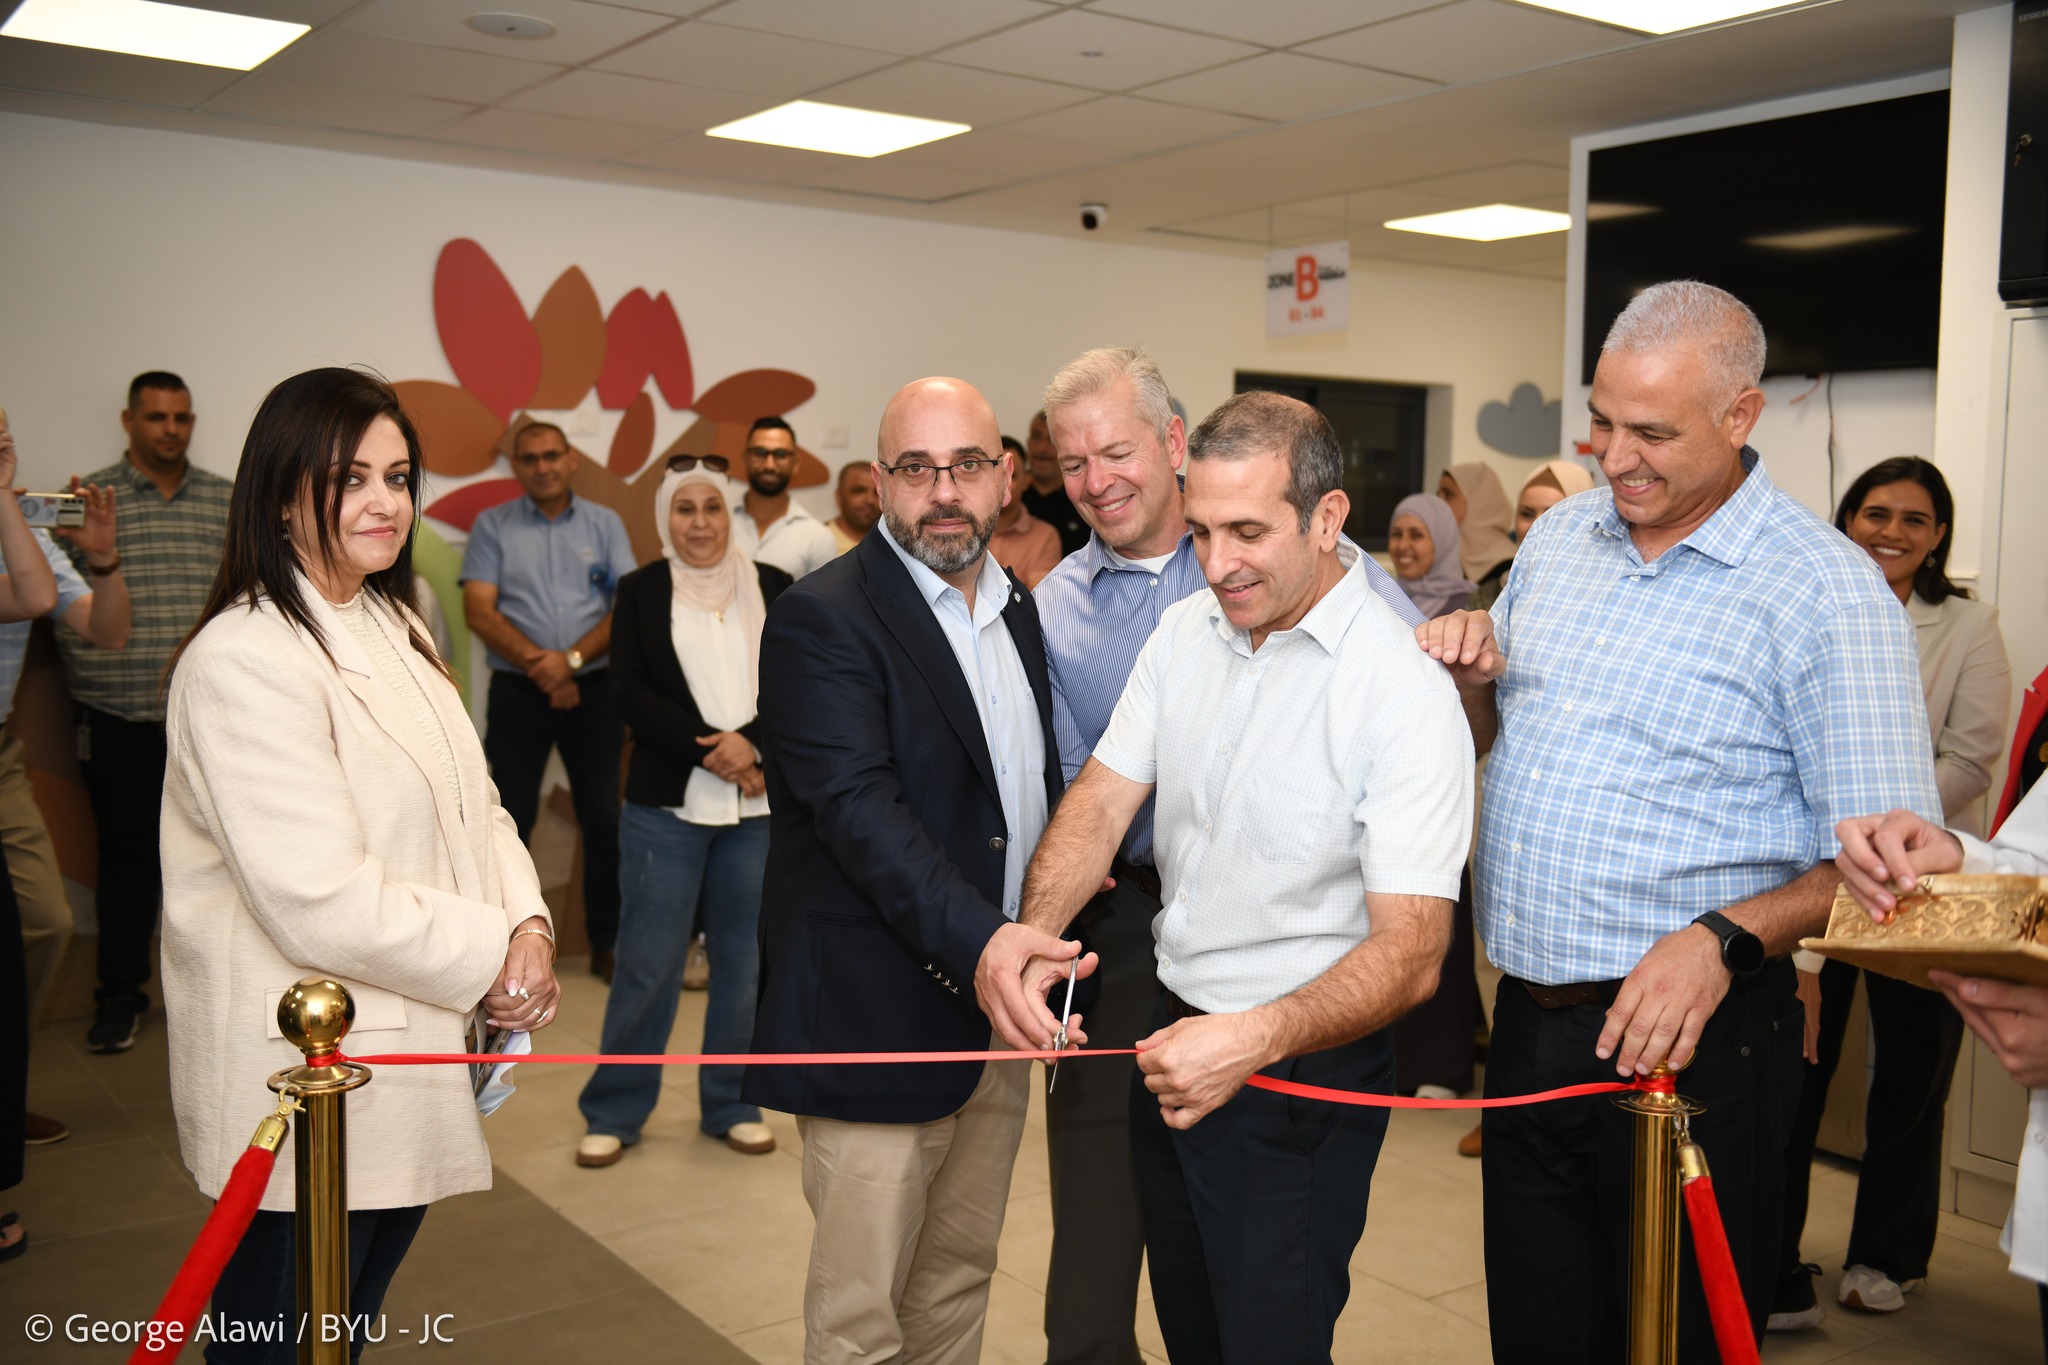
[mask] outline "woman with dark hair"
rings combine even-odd
[[[759,961],[759,914],[768,847],[769,810],[759,756],[759,653],[767,606],[793,581],[787,572],[750,560],[731,535],[740,489],[728,479],[725,457],[681,454],[671,457],[654,506],[663,558],[624,577],[618,587],[611,641],[619,713],[635,733],[621,822],[621,907],[616,971],[605,1011],[600,1051],[610,1054],[661,1052],[673,1028],[693,922],[701,922],[711,970],[702,1047],[711,1054],[745,1053],[751,1048]],[[636,1142],[662,1091],[660,1071],[647,1066],[599,1065],[580,1096],[587,1129],[575,1159],[584,1167],[612,1166]],[[776,1143],[758,1108],[741,1100],[741,1065],[699,1067],[699,1127],[744,1155],[771,1153]]]
[[[197,624],[173,658],[168,683],[168,766],[163,803],[163,967],[173,1099],[183,1156],[205,1195],[217,1197],[256,1123],[272,1106],[265,1077],[302,1060],[274,1021],[279,994],[309,971],[342,980],[356,1002],[349,1047],[364,1052],[460,1052],[477,1015],[499,1030],[535,1030],[551,1020],[557,999],[552,933],[532,865],[488,778],[481,746],[455,687],[414,614],[411,557],[421,460],[418,438],[389,385],[361,371],[327,367],[284,380],[261,403],[242,451],[220,571]],[[491,1186],[491,1163],[465,1067],[388,1068],[350,1098],[347,1164],[352,1311],[372,1319],[430,1201]],[[295,1311],[292,1160],[284,1156],[212,1300],[215,1312],[245,1323],[288,1320]],[[293,1361],[291,1334],[278,1344],[211,1343],[208,1361]]]
[[[1923,1291],[1936,1233],[1940,1194],[1944,1109],[1964,1030],[1962,1018],[1941,994],[1804,952],[1794,955],[1807,1014],[1808,1059],[1799,1111],[1790,1142],[1781,1283],[1768,1323],[1776,1331],[1814,1325],[1824,1317],[1811,1282],[1820,1269],[1799,1260],[1813,1150],[1831,1079],[1839,1059],[1858,977],[1864,980],[1875,1056],[1866,1109],[1866,1142],[1838,1302],[1857,1311],[1888,1313],[1903,1308],[1906,1294]],[[1981,834],[1981,801],[2004,746],[2011,677],[1994,607],[1973,599],[1945,574],[1954,499],[1939,469],[1923,458],[1903,456],[1884,460],[1856,478],[1838,505],[1834,525],[1870,554],[1914,624],[1937,779],[1949,828]]]

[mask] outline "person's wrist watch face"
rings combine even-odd
[[[572,648],[566,652],[565,659],[572,672],[580,670],[584,664],[584,657],[580,651]]]
[[[1735,977],[1749,977],[1762,969],[1766,958],[1765,946],[1759,937],[1717,912],[1710,912],[1694,920],[1720,938],[1722,963]]]

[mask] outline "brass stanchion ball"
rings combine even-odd
[[[276,1014],[282,1034],[309,1057],[320,1056],[336,1051],[351,1027],[355,1014],[353,999],[345,987],[333,979],[322,977],[309,977],[300,980],[284,992],[278,1003]]]

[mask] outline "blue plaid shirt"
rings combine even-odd
[[[1492,961],[1508,974],[1549,985],[1624,977],[1657,939],[1698,917],[1783,885],[1839,851],[1832,829],[1841,818],[1907,807],[1940,824],[1913,627],[1871,559],[1772,483],[1754,451],[1743,450],[1747,477],[1733,497],[1681,543],[1646,565],[1606,488],[1567,499],[1542,516],[1521,549],[1493,615],[1508,665],[1498,689],[1500,728],[1486,775],[1476,866],[1478,925]]]

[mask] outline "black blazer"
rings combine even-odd
[[[972,981],[980,954],[1000,925],[1006,825],[986,741],[968,684],[935,616],[891,546],[876,532],[784,593],[769,613],[762,647],[760,704],[772,836],[760,912],[762,949],[753,1047],[759,1052],[985,1050],[992,1027],[976,1005]],[[983,1063],[750,1067],[742,1090],[748,1102],[796,1114],[864,1122],[923,1123],[957,1112],[980,1080]],[[1044,645],[1032,596],[1013,576],[1003,614],[1034,694],[1043,737],[1048,810],[1062,789]]]
[[[668,561],[663,557],[621,578],[616,589],[610,653],[615,703],[621,719],[632,728],[634,745],[625,787],[625,800],[656,807],[680,807],[691,772],[702,764],[709,750],[694,741],[718,732],[704,721],[692,696],[674,648],[671,626],[673,587]],[[765,602],[772,604],[793,581],[787,573],[770,565],[756,565]],[[762,745],[759,717],[739,730],[759,749]]]

